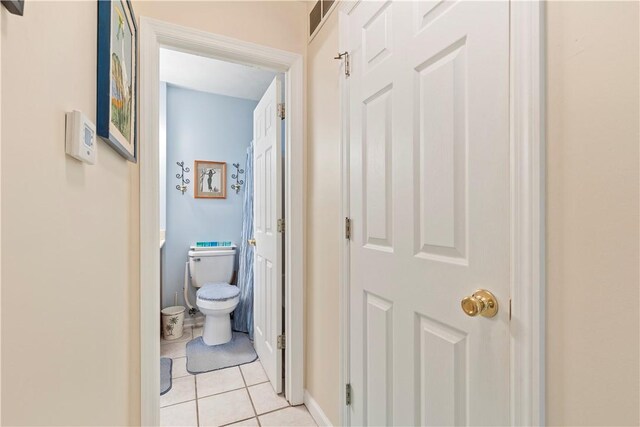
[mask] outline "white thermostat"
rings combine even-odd
[[[71,156],[77,159],[90,164],[95,164],[97,152],[96,139],[96,132],[95,125],[83,114],[79,111],[76,110],[66,113],[66,153]]]

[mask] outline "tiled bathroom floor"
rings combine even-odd
[[[189,374],[186,370],[186,343],[202,334],[202,328],[186,328],[183,335],[179,340],[161,342],[161,356],[173,358],[172,378],[172,389],[160,398],[160,416],[161,426],[295,426],[303,427],[317,425],[304,405],[292,407],[281,395],[276,394],[270,384],[259,360],[249,364],[196,375]]]

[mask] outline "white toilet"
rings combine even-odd
[[[192,285],[198,288],[196,304],[198,308],[205,316],[205,323],[202,337],[205,344],[210,345],[217,345],[229,342],[232,337],[230,315],[239,303],[239,288],[229,284],[233,276],[236,248],[235,246],[203,247],[192,246],[188,254],[189,260],[189,267]]]

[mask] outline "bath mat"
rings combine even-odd
[[[233,332],[232,339],[229,343],[213,346],[209,346],[204,343],[201,336],[187,343],[186,347],[187,367],[187,371],[192,374],[202,373],[240,365],[252,362],[257,359],[257,354],[247,334],[238,332]]]
[[[168,358],[160,358],[160,395],[164,395],[166,393],[171,389],[172,385],[172,359]]]

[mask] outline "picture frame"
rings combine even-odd
[[[194,171],[196,179],[194,187],[194,198],[213,199],[226,199],[227,195],[227,180],[226,163],[222,162],[199,160],[195,160],[194,165]]]
[[[138,101],[137,78],[138,71],[137,56],[137,26],[130,0],[98,0],[97,93],[96,134],[123,157],[132,162],[137,162],[137,113]]]

